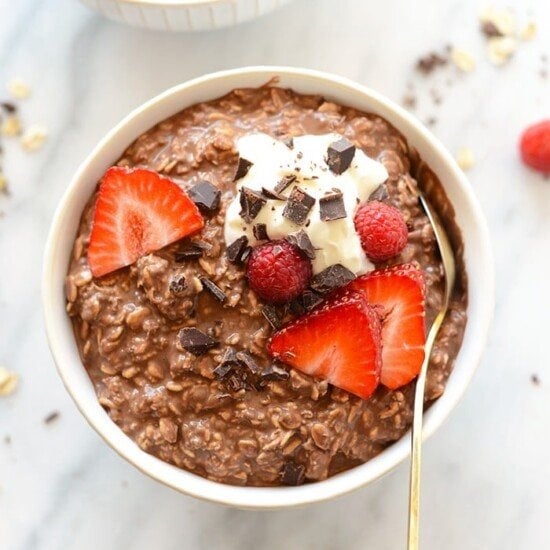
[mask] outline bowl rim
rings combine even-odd
[[[464,174],[448,151],[415,117],[381,94],[344,77],[316,70],[277,66],[253,66],[210,73],[175,86],[147,101],[127,115],[104,136],[80,165],[55,210],[44,253],[42,284],[42,303],[48,342],[60,377],[79,410],[96,432],[120,455],[148,476],[178,491],[208,501],[249,509],[270,509],[291,507],[329,500],[369,484],[392,470],[409,456],[408,433],[368,462],[325,480],[296,487],[241,487],[214,482],[171,465],[141,450],[107,415],[98,402],[94,392],[93,400],[88,399],[77,380],[85,371],[77,352],[75,361],[76,345],[72,329],[68,329],[65,307],[61,308],[58,298],[65,282],[55,279],[56,264],[60,263],[58,241],[65,228],[66,219],[75,208],[70,205],[81,194],[86,182],[86,175],[98,158],[119,139],[124,138],[126,127],[147,118],[149,111],[162,111],[162,106],[177,98],[181,106],[174,113],[197,102],[186,103],[185,97],[209,84],[226,83],[227,92],[244,84],[240,79],[260,79],[266,82],[276,76],[302,82],[317,83],[320,88],[330,88],[333,95],[349,93],[368,102],[372,111],[380,110],[408,139],[420,140],[449,175],[443,185],[447,193],[455,190],[465,202],[464,210],[473,226],[471,243],[464,239],[465,261],[469,243],[478,248],[475,260],[478,277],[472,282],[467,264],[469,295],[468,315],[471,314],[472,288],[478,289],[474,313],[476,318],[469,318],[463,342],[445,392],[424,415],[424,439],[429,438],[445,420],[461,399],[480,361],[488,334],[494,307],[494,265],[487,224],[478,202]],[[156,113],[154,125],[167,117]],[[213,97],[204,97],[198,101],[208,101]],[[139,132],[130,139],[138,138]]]

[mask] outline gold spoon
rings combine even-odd
[[[420,479],[421,467],[422,427],[425,386],[427,370],[434,343],[449,307],[451,294],[455,284],[456,268],[453,250],[439,218],[424,196],[420,192],[419,199],[432,226],[441,256],[445,279],[445,288],[444,301],[429,330],[425,346],[425,355],[416,384],[415,393],[411,448],[409,507],[408,538],[408,550],[418,550],[419,538]]]

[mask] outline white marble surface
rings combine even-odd
[[[18,394],[0,401],[0,546],[3,550],[234,549],[403,549],[406,524],[407,472],[405,465],[370,487],[333,502],[302,509],[272,513],[243,512],[200,502],[175,493],[142,476],[102,443],[77,412],[58,379],[48,351],[41,318],[39,288],[42,249],[53,210],[75,168],[100,137],[129,110],[163,89],[204,72],[249,64],[287,64],[335,71],[372,86],[399,101],[408,80],[413,78],[422,97],[418,111],[421,118],[438,117],[434,131],[451,150],[470,145],[478,159],[469,176],[489,220],[498,270],[496,316],[485,359],[463,402],[425,448],[422,541],[427,550],[550,548],[550,369],[547,346],[550,322],[550,182],[524,169],[516,159],[516,139],[525,123],[550,115],[550,81],[538,77],[541,53],[550,54],[550,4],[545,0],[506,0],[522,13],[535,13],[540,29],[538,40],[523,46],[511,63],[499,71],[485,62],[476,19],[477,1],[463,0],[404,2],[400,0],[299,0],[268,17],[235,29],[200,35],[162,35],[125,28],[100,19],[73,0],[0,0],[0,84],[17,73],[33,85],[33,96],[22,105],[25,120],[45,124],[52,134],[45,149],[31,157],[21,152],[16,144],[7,144],[5,168],[12,181],[12,198],[0,198],[0,267],[0,362],[22,375]],[[433,84],[415,76],[411,68],[418,54],[449,42],[468,47],[478,58],[478,70],[470,76],[458,75],[451,68],[432,80],[445,96],[441,106],[433,106],[428,91]],[[53,409],[62,412],[57,422],[45,427],[42,419]],[[537,372],[542,383],[536,388],[529,378]],[[453,87],[445,84],[446,75],[453,77]]]

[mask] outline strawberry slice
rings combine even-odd
[[[377,312],[367,304],[360,292],[347,292],[328,300],[322,306],[290,323],[273,335],[269,345],[269,350],[272,356],[310,375],[319,377],[342,389],[346,390],[364,399],[370,397],[378,385],[381,365],[380,322]]]
[[[197,207],[182,189],[171,180],[161,177],[158,173],[144,169],[129,169],[118,167],[111,167],[106,172],[101,182],[95,208],[88,252],[88,260],[93,276],[98,277],[133,263],[140,257],[161,248],[204,227],[204,221]]]
[[[382,359],[381,382],[390,389],[396,389],[408,383],[418,375],[424,358],[424,347],[426,338],[424,297],[425,287],[423,271],[410,264],[401,264],[386,269],[378,270],[352,281],[346,288],[362,292],[368,303],[378,308],[382,316]]]

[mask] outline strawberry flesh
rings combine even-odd
[[[365,399],[371,396],[378,385],[381,365],[381,331],[380,320],[375,310],[367,304],[361,293],[355,292],[347,292],[325,302],[322,306],[290,323],[273,335],[269,345],[269,350],[273,357],[309,375],[326,379],[329,383]]]
[[[88,260],[93,276],[99,277],[135,262],[139,257],[162,248],[169,244],[201,229],[204,225],[204,221],[196,205],[177,184],[155,172],[145,169],[128,169],[120,167],[111,167],[105,174],[101,182],[95,208],[88,252]]]
[[[382,316],[382,358],[381,383],[390,389],[396,389],[412,381],[419,373],[424,357],[424,349],[426,337],[425,318],[425,285],[423,271],[410,264],[403,264],[373,272],[358,278],[349,284],[347,289],[361,292],[369,304],[377,309]]]

